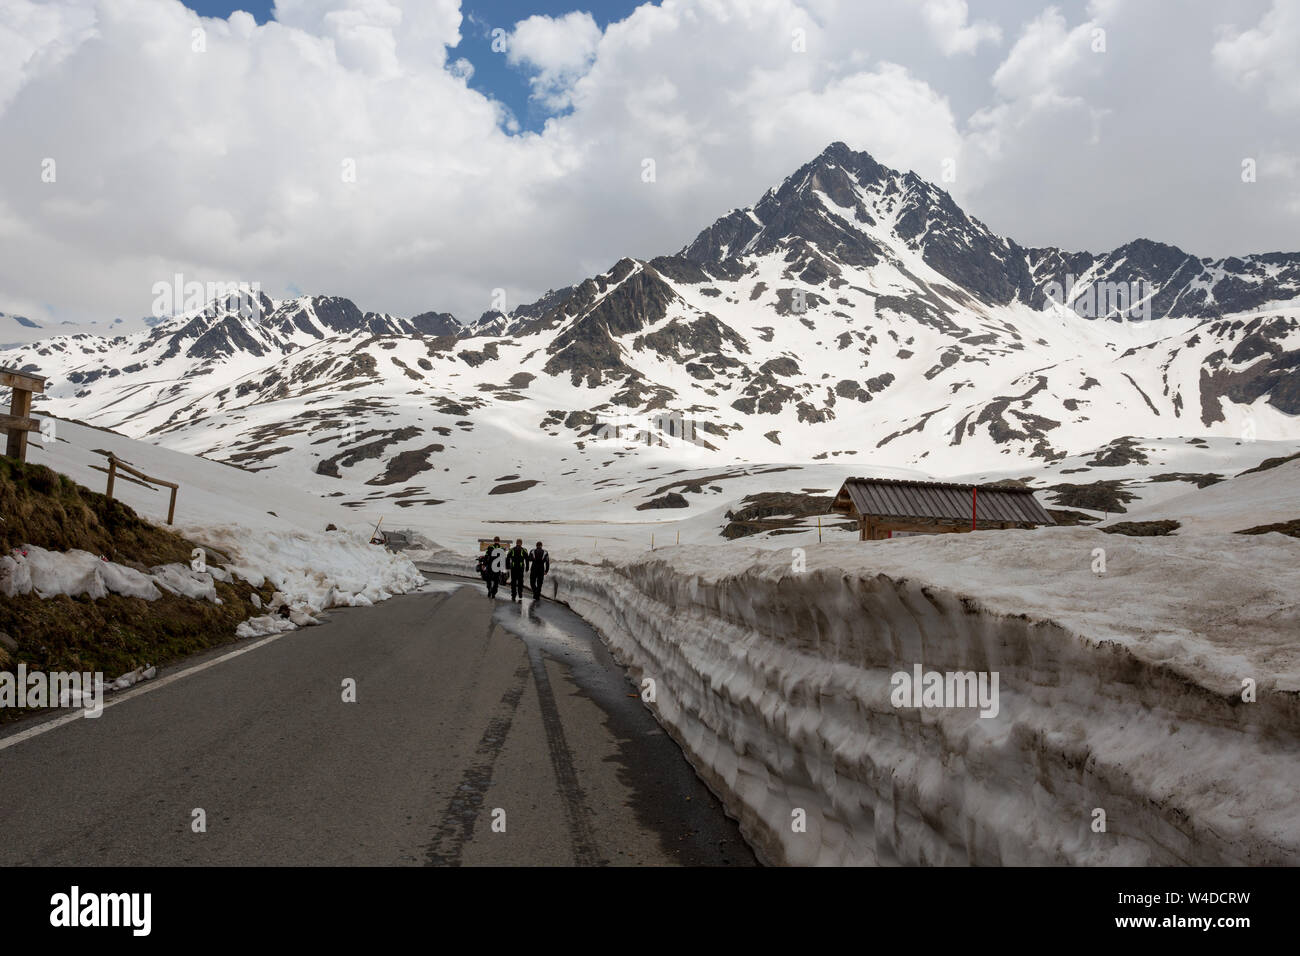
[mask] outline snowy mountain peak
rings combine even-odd
[[[1300,295],[1300,253],[1274,253],[1217,260],[1199,259],[1173,245],[1139,238],[1101,255],[1050,248],[1027,249],[990,231],[983,223],[967,214],[947,192],[910,171],[901,173],[837,141],[762,196],[754,205],[728,213],[700,232],[678,255],[713,272],[735,273],[740,260],[772,254],[794,255],[802,265],[796,274],[802,282],[820,285],[834,277],[842,266],[869,268],[883,261],[898,262],[915,252],[942,279],[989,307],[1021,302],[1035,309],[1067,305],[1083,317],[1128,320],[1177,317],[1209,318],[1289,301]]]

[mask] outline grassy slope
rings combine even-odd
[[[31,669],[102,671],[108,680],[144,664],[165,664],[205,648],[233,641],[236,624],[259,611],[248,600],[254,589],[244,581],[216,585],[223,605],[167,594],[155,601],[111,595],[98,601],[60,595],[45,600],[33,595],[0,599],[0,629],[17,643],[16,651],[0,646],[0,669],[10,670],[21,660]],[[52,550],[82,549],[142,571],[165,563],[188,562],[195,544],[174,533],[141,519],[130,507],[85,488],[44,466],[27,464],[0,455],[0,545],[6,551],[29,544]],[[272,595],[269,585],[257,592],[264,601]],[[0,721],[16,714],[0,710]]]

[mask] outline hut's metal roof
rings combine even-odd
[[[913,518],[970,521],[972,509],[972,491],[977,488],[976,511],[978,520],[1032,524],[1055,524],[1035,497],[1032,489],[1018,486],[992,484],[979,486],[964,484],[853,477],[846,480],[830,507],[830,511],[850,513],[850,505],[858,514],[894,518]]]

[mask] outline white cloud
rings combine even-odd
[[[1090,39],[1096,24],[1090,21],[1071,28],[1059,10],[1052,6],[1025,27],[1006,58],[992,75],[992,84],[999,93],[1008,98],[1036,99],[1041,102],[1058,101],[1068,98],[1065,90],[1084,79],[1089,65],[1101,63],[1090,50]]]
[[[588,14],[528,18],[515,26],[509,55],[558,114],[539,132],[518,133],[503,106],[467,86],[472,67],[459,56],[461,13],[455,0],[279,0],[276,22],[201,19],[175,0],[2,0],[0,21],[0,310],[91,317],[146,314],[154,282],[180,271],[195,280],[256,281],[273,296],[296,288],[351,297],[363,307],[409,314],[434,308],[472,317],[490,307],[497,286],[515,304],[608,267],[621,256],[669,253],[732,206],[745,205],[836,139],[937,181],[943,159],[957,159],[958,181],[944,184],[971,213],[1024,243],[1096,249],[1147,234],[1202,254],[1259,251],[1295,244],[1295,174],[1281,168],[1245,189],[1239,178],[1241,157],[1300,154],[1295,132],[1279,125],[1257,91],[1290,69],[1275,38],[1251,49],[1261,76],[1224,84],[1220,70],[1246,56],[1243,36],[1277,34],[1267,17],[1211,55],[1220,9],[1208,0],[1093,3],[1071,15],[1018,0],[974,23],[955,5],[903,5],[884,0],[662,0],[600,31]],[[1109,30],[1108,53],[1090,51],[1097,25]],[[206,53],[191,52],[192,29],[207,31]],[[57,182],[40,180],[44,158],[57,160]],[[640,179],[645,158],[656,160],[655,183]],[[1002,58],[993,28],[1016,40]],[[1150,56],[1150,37],[1158,35],[1166,56]],[[802,53],[791,40],[794,28],[806,31]]]
[[[0,5],[0,110],[8,103],[29,77],[54,68],[93,35],[94,16],[92,11],[83,6],[68,4],[39,4],[27,2],[17,2]]]
[[[1260,175],[1300,180],[1300,154],[1268,153],[1259,159],[1259,171]]]
[[[986,21],[969,22],[969,12],[966,0],[926,0],[922,5],[923,15],[932,35],[945,56],[960,53],[973,53],[982,42],[998,43],[1001,38],[1001,29],[994,23]]]
[[[446,61],[446,49],[459,43],[462,17],[458,0],[276,0],[274,13],[277,23],[309,34],[333,39],[340,63],[348,67],[384,70],[398,65],[416,70],[440,67]]]
[[[531,81],[535,97],[553,109],[562,109],[569,104],[569,87],[584,74],[593,61],[602,32],[590,13],[573,11],[559,18],[542,15],[535,15],[517,23],[510,36],[507,57],[510,64],[531,67],[539,72]]]
[[[1242,32],[1230,27],[1224,29],[1223,34],[1212,50],[1213,62],[1221,74],[1242,88],[1251,91],[1261,91],[1268,106],[1278,112],[1292,112],[1300,110],[1300,0],[1276,0],[1255,27]]]
[[[947,101],[900,65],[884,63],[877,71],[857,73],[828,83],[821,91],[791,94],[775,110],[763,111],[755,119],[755,138],[760,148],[771,149],[787,138],[800,143],[843,141],[852,148],[867,150],[883,164],[910,170],[938,182],[943,160],[960,156],[963,144]]]

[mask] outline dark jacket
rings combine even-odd
[[[481,573],[485,575],[493,572],[496,568],[494,563],[497,558],[498,552],[504,554],[504,548],[494,545],[489,545],[482,554],[481,561],[483,562]]]
[[[536,548],[529,552],[529,556],[531,564],[531,576],[540,578],[549,572],[549,554],[543,549]]]
[[[506,561],[507,569],[512,572],[525,570],[528,566],[530,560],[528,552],[521,546],[514,546],[507,552]]]

